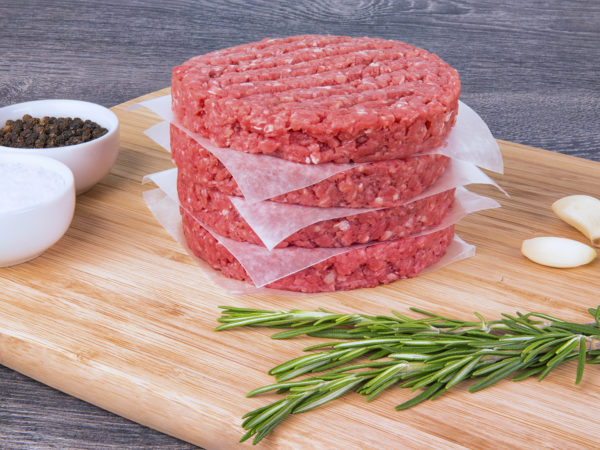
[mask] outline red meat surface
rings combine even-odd
[[[275,197],[271,200],[310,206],[330,207],[335,206],[360,208],[372,208],[400,206],[421,193],[435,182],[443,174],[449,163],[449,157],[436,154],[428,154],[361,165],[334,175],[316,184]],[[219,160],[192,138],[172,124],[170,137],[173,160],[178,167],[178,171],[199,187],[218,191],[226,195],[243,196],[232,176]]]
[[[331,258],[269,284],[267,287],[300,292],[326,292],[376,286],[380,284],[387,284],[400,278],[414,277],[425,268],[440,260],[453,238],[455,227],[451,226],[440,231],[417,237],[410,237],[353,249],[346,253]],[[250,281],[246,271],[227,249],[223,246],[190,215],[182,209],[183,229],[189,248],[193,253],[229,278]]]
[[[454,200],[454,189],[397,207],[377,210],[319,222],[299,230],[277,245],[277,248],[295,246],[308,248],[321,247],[345,247],[355,244],[362,244],[374,241],[388,241],[416,234],[440,224]],[[190,214],[198,219],[205,225],[220,235],[237,241],[248,242],[258,245],[264,245],[230,201],[229,197],[217,191],[204,188],[180,171],[178,177],[178,193],[181,206]]]
[[[315,164],[327,162],[374,161],[403,158],[439,146],[456,121],[460,84],[458,73],[438,57],[422,49],[401,42],[367,37],[360,38],[308,35],[279,39],[269,39],[222,50],[196,57],[172,70],[172,108],[176,117],[188,129],[210,139],[215,145],[245,152],[268,154],[300,163]]]

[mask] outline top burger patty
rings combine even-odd
[[[263,153],[301,163],[358,162],[403,158],[438,146],[454,124],[457,112],[460,84],[457,72],[435,55],[405,43],[374,38],[357,38],[315,35],[265,40],[222,50],[196,57],[173,69],[172,85],[173,111],[183,126],[212,140],[216,145],[251,153]]]

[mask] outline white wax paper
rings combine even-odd
[[[339,248],[319,248],[309,249],[294,247],[270,250],[264,247],[243,242],[238,242],[218,235],[198,219],[194,218],[206,229],[239,261],[257,287],[261,287],[265,285],[336,255],[344,253],[352,249],[376,244],[375,243]],[[458,206],[451,210],[446,221],[446,226],[453,224],[472,209],[478,209],[491,208],[499,206],[494,200],[471,193],[465,190],[458,195]],[[177,207],[176,175],[175,168],[145,177],[143,181],[153,180],[173,202]],[[417,235],[424,235],[442,229],[440,225],[434,230],[430,230]]]
[[[476,246],[467,243],[455,234],[452,243],[447,247],[445,255],[436,263],[423,269],[420,274],[432,272],[452,263],[475,256],[476,252]]]
[[[508,196],[507,192],[503,189],[492,179],[474,164],[459,160],[451,159],[447,168],[439,179],[431,186],[420,194],[409,200],[414,201],[457,187],[473,184],[487,184],[492,185]]]
[[[326,208],[306,207],[267,201],[254,204],[248,204],[238,197],[231,197],[232,202],[240,214],[262,241],[267,249],[271,250],[282,241],[297,231],[317,222],[376,210],[341,208]],[[468,214],[487,209],[497,208],[501,206],[496,200],[470,192],[466,189],[458,187],[455,196],[455,201],[452,207],[439,225],[426,231],[411,235],[418,236],[438,231],[456,223]],[[335,210],[330,213],[330,217],[326,217],[329,210]]]
[[[263,292],[281,292],[273,290],[263,291],[248,283],[239,283],[221,276],[207,264],[192,255],[185,241],[182,230],[178,204],[159,188],[144,192],[144,198],[149,208],[159,222],[172,237],[199,263],[201,268],[208,272],[212,279],[229,293],[240,294]],[[475,252],[475,247],[463,241],[455,235],[454,240],[448,248],[446,254],[439,262],[424,270],[423,273],[438,269],[453,262],[473,256]],[[289,249],[278,249],[270,251],[258,246],[252,246],[260,248],[264,251],[263,257],[267,265],[272,262],[272,255],[276,252],[284,251]],[[256,284],[259,288],[279,278]],[[349,248],[340,250],[349,251]],[[248,267],[244,267],[248,272]],[[252,244],[243,244],[249,246]]]
[[[457,160],[469,162],[488,170],[498,173],[503,173],[503,159],[497,142],[494,138],[489,129],[483,120],[474,110],[464,103],[459,101],[459,110],[456,123],[440,148],[432,150],[425,153],[436,153],[443,154]]]
[[[226,293],[235,294],[267,293],[290,296],[290,291],[283,291],[267,288],[257,288],[249,283],[225,277],[221,272],[213,269],[208,263],[197,257],[193,254],[187,245],[183,231],[181,217],[179,213],[179,206],[167,195],[159,188],[143,192],[143,197],[152,213],[161,225],[198,265],[206,276],[216,285],[221,287]]]
[[[172,99],[170,94],[154,98],[130,105],[125,111],[133,111],[142,107],[149,109],[162,118],[167,121],[171,121],[175,118],[171,110],[171,103]]]
[[[261,240],[267,249],[271,250],[283,240],[297,231],[317,222],[377,210],[375,209],[340,208],[321,208],[266,201],[251,204],[240,197],[229,197],[232,203],[242,217]],[[436,230],[444,228],[455,223],[469,213],[501,206],[495,200],[477,195],[464,189],[457,189],[455,204],[440,226]],[[447,180],[442,180],[442,190],[432,185],[431,196],[449,189],[457,188],[466,184],[479,183],[496,184],[474,165],[459,161],[450,165]],[[145,176],[143,182],[152,181],[176,202],[178,202],[176,181],[177,177],[177,168]],[[423,195],[418,198],[424,198],[430,195]]]
[[[145,184],[151,181],[155,184],[166,194],[175,202],[179,203],[178,197],[177,186],[177,168],[175,168],[151,174],[144,176],[142,180],[142,184]]]
[[[213,154],[227,169],[231,174],[246,200],[250,202],[257,202],[271,198],[315,184],[336,174],[350,169],[357,166],[357,164],[339,164],[329,163],[314,165],[297,163],[262,154],[251,154],[213,146],[210,141],[195,133],[189,131],[176,122],[171,122]]]
[[[251,203],[240,197],[231,196],[230,200],[244,219],[268,249],[272,249],[283,240],[299,230],[318,222],[377,210],[382,208],[369,209],[349,208],[327,208],[313,207],[275,202],[267,200],[255,203]],[[473,164],[452,160],[446,172],[438,182],[425,191],[415,199],[411,199],[408,203],[458,187],[471,184],[491,184],[502,190],[497,184]],[[480,210],[476,208],[469,211],[464,214]],[[496,205],[500,205],[493,200],[488,199]]]
[[[187,130],[174,120],[170,107],[170,96],[165,96],[139,103],[166,120],[170,121],[218,158],[232,175],[246,200],[253,203],[267,199],[315,184],[338,173],[359,165],[357,164],[338,164],[330,163],[313,165],[296,163],[262,154],[251,154],[215,147],[206,139]],[[469,162],[499,173],[503,171],[502,158],[498,145],[485,123],[471,108],[460,102],[457,124],[453,128],[444,144],[439,148],[427,153],[440,153],[462,161]],[[162,134],[167,128],[163,126],[145,132],[160,145],[164,146],[165,138]]]
[[[335,164],[331,163],[315,165],[301,164],[262,154],[250,154],[217,147],[211,144],[209,140],[188,130],[176,121],[170,109],[171,96],[169,95],[138,103],[151,110],[167,121],[172,123],[214,155],[227,169],[232,175],[247,201],[256,202],[267,199],[308,186],[315,184],[336,174],[356,166],[356,164]],[[170,152],[170,146],[164,145],[168,139],[163,134],[170,131],[168,126],[158,124],[145,132],[150,137],[157,143]]]
[[[162,147],[169,152],[171,152],[170,143],[170,122],[160,122],[155,125],[144,131],[144,134],[152,139],[157,144]]]

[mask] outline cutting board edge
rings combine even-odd
[[[110,374],[109,378],[113,384],[118,383],[114,381],[115,371],[102,371],[78,361],[77,355],[67,353],[41,345],[34,340],[7,334],[0,330],[0,364],[52,388],[139,424],[176,438],[207,449],[217,449],[222,447],[223,441],[223,434],[209,433],[202,434],[209,439],[198,440],[198,433],[193,430],[187,431],[185,426],[180,426],[175,430],[165,421],[163,416],[157,412],[153,413],[151,408],[146,409],[144,416],[140,420],[140,410],[137,404],[130,406],[130,400],[115,393],[114,389],[104,389],[108,384],[100,384],[101,388],[96,395],[90,394],[88,382],[93,378],[90,374],[94,371],[98,373]],[[144,388],[141,384],[136,383],[137,390],[129,393],[138,398],[144,393],[146,399],[158,399],[158,403],[164,403],[164,397],[158,395],[151,389]],[[86,371],[86,375],[79,377],[70,372],[65,374],[66,370]],[[240,437],[239,433],[231,432],[230,440],[234,442]],[[182,407],[179,411],[178,417],[186,417],[182,414],[189,411]],[[39,355],[45,355],[43,364],[39,363]],[[127,387],[131,388],[131,379],[127,379]],[[46,364],[50,359],[54,364]],[[170,413],[175,414],[175,410]]]

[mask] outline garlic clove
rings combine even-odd
[[[587,264],[594,260],[597,256],[596,252],[592,247],[577,241],[569,239],[556,237],[538,237],[523,241],[521,249],[522,254],[534,262],[547,266],[558,268],[571,268]]]
[[[594,246],[600,247],[600,200],[591,196],[583,195],[572,195],[559,199],[553,203],[552,208],[556,215],[589,238]]]

